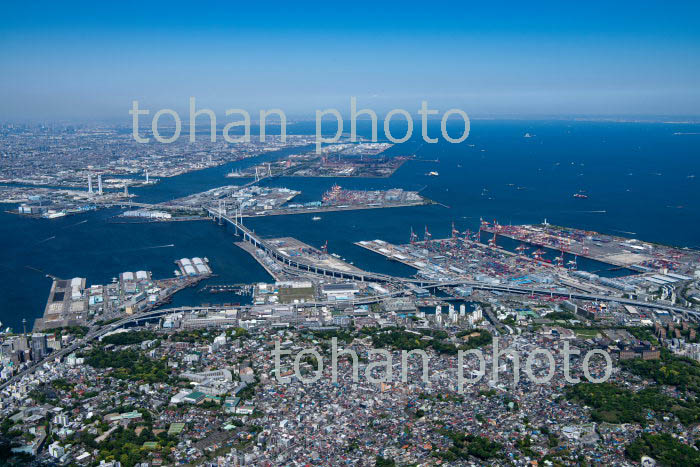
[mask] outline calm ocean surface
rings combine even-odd
[[[321,221],[311,221],[313,215],[283,216],[247,220],[247,224],[262,236],[292,236],[319,248],[327,239],[330,250],[365,269],[399,275],[410,275],[413,270],[353,245],[357,241],[379,238],[398,243],[407,243],[411,226],[420,235],[426,224],[435,238],[448,237],[453,220],[459,230],[478,229],[479,217],[507,224],[547,222],[686,247],[700,248],[700,179],[700,137],[697,125],[673,124],[540,121],[473,121],[469,138],[463,144],[422,144],[418,125],[411,140],[390,150],[402,154],[416,153],[419,160],[408,162],[389,179],[318,179],[286,178],[263,182],[267,186],[283,186],[303,191],[298,200],[316,200],[335,183],[349,189],[384,189],[396,187],[418,191],[443,205],[321,214]],[[114,224],[105,221],[119,211],[107,210],[52,220],[30,219],[0,212],[0,240],[4,253],[0,266],[0,321],[19,330],[24,317],[30,326],[43,312],[51,282],[40,271],[64,278],[87,277],[88,285],[108,283],[122,271],[151,270],[156,278],[172,277],[178,257],[207,256],[216,275],[206,283],[235,283],[271,280],[265,271],[246,253],[236,247],[231,232],[207,221],[137,224]],[[256,162],[248,160],[167,179],[153,187],[130,190],[146,202],[162,201],[236,182],[223,176],[230,170]],[[172,306],[244,301],[242,297],[226,294],[203,294],[189,288],[174,297]],[[579,262],[580,269],[600,270],[602,264]],[[586,192],[588,199],[572,198],[580,189]],[[439,177],[426,177],[428,171],[439,171]],[[275,159],[275,154],[265,154],[262,160]]]

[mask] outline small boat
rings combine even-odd
[[[318,221],[322,219],[322,218],[318,216],[314,216],[313,218],[312,216],[312,221]]]
[[[436,171],[432,171],[426,174],[428,176],[439,176],[439,173]]]

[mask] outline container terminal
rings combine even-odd
[[[355,244],[368,250],[384,256],[389,260],[400,262],[415,269],[415,276],[429,281],[444,282],[459,280],[470,280],[492,284],[537,285],[546,288],[557,288],[558,273],[551,265],[540,264],[527,257],[476,242],[468,242],[461,238],[454,237],[445,239],[414,240],[411,244],[395,245],[380,239],[356,242]],[[594,291],[591,287],[580,285],[581,290]]]
[[[640,263],[623,263],[628,266],[638,266],[629,270],[628,274],[610,277],[579,269],[576,254],[570,250],[560,250],[558,255],[552,261],[545,257],[546,251],[536,244],[523,242],[511,252],[499,246],[497,235],[490,236],[485,228],[475,234],[459,232],[453,229],[453,237],[445,239],[433,239],[427,228],[421,241],[414,232],[410,232],[410,243],[402,245],[395,245],[380,239],[356,242],[356,245],[384,256],[389,260],[397,261],[416,269],[415,277],[437,282],[452,282],[461,280],[506,287],[529,287],[552,291],[573,290],[592,294],[619,295],[645,300],[658,300],[672,304],[693,305],[697,291],[693,285],[697,276],[698,252],[681,250],[619,239],[605,241],[605,256],[595,254],[588,256],[603,263],[606,258],[630,258],[627,245],[636,245],[649,251],[645,257],[654,258]],[[615,270],[618,263],[608,263]]]
[[[463,285],[496,292],[546,294],[551,298],[562,297],[609,301],[614,300],[633,305],[639,305],[651,301],[659,302],[650,306],[682,313],[686,317],[691,310],[685,308],[697,298],[692,277],[679,274],[675,277],[666,274],[648,273],[612,278],[577,270],[576,255],[568,262],[563,254],[553,261],[544,258],[545,251],[540,248],[530,257],[525,246],[516,248],[517,253],[500,248],[494,237],[484,245],[480,242],[481,230],[473,235],[469,232],[458,232],[453,225],[452,238],[442,241],[433,240],[426,226],[423,242],[419,242],[416,234],[412,231],[410,237],[412,248],[427,246],[438,250],[427,252],[432,256],[432,260],[417,265],[419,270],[415,278],[397,277],[365,271],[361,272],[331,269],[317,264],[310,264],[280,252],[277,246],[260,237],[243,225],[242,219],[231,215],[225,211],[208,208],[209,216],[215,221],[232,225],[236,233],[241,232],[244,241],[251,243],[256,248],[255,255],[286,273],[295,274],[322,274],[335,278],[362,282],[369,281],[394,285],[404,290],[412,284],[439,286],[444,285]],[[481,254],[471,259],[471,248],[478,253],[482,248],[491,253],[496,253],[502,256],[494,258]],[[387,257],[395,256],[382,250],[376,245],[358,244]],[[424,252],[418,251],[417,256],[425,256]],[[658,282],[663,279],[665,285],[659,286]]]
[[[683,275],[692,275],[700,261],[700,252],[696,250],[682,249],[646,242],[639,240],[572,228],[551,225],[545,222],[539,225],[500,225],[495,221],[491,223],[482,220],[479,232],[491,234],[495,238],[502,236],[531,245],[547,248],[642,272],[676,273]]]

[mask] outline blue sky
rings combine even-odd
[[[188,96],[197,96],[198,103],[221,112],[227,108],[283,108],[290,116],[328,107],[347,109],[350,96],[357,96],[360,105],[381,111],[400,106],[415,111],[423,98],[440,110],[459,106],[473,116],[606,115],[697,115],[700,104],[700,2],[621,2],[311,2],[223,3],[185,2],[79,2],[6,2],[0,24],[0,119],[127,118],[132,99],[138,99],[144,107],[186,109]]]

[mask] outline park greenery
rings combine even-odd
[[[562,321],[580,319],[571,312],[560,311],[556,312],[549,313],[543,317],[550,320],[555,321],[561,320]]]
[[[376,456],[375,461],[375,467],[394,467],[396,464],[394,460],[390,458],[385,458],[381,456]]]
[[[331,329],[327,330],[316,330],[312,331],[313,337],[320,340],[331,340],[334,336],[338,341],[339,343],[350,344],[354,339],[352,333],[346,330],[340,329]]]
[[[691,359],[674,355],[669,351],[665,349],[661,349],[661,358],[658,360],[648,360],[636,359],[624,360],[620,362],[621,367],[630,372],[643,378],[649,379],[659,384],[674,386],[683,391],[690,391],[700,396],[700,363]]]
[[[52,380],[50,384],[54,389],[64,391],[70,391],[74,388],[74,383],[69,382],[62,378],[59,378]]]
[[[700,465],[700,451],[679,441],[668,433],[653,434],[649,433],[643,433],[640,437],[626,447],[625,454],[628,458],[638,463],[644,455],[653,458],[658,464],[668,466],[683,466]]]
[[[465,342],[461,344],[459,348],[462,350],[467,350],[479,348],[492,343],[493,338],[492,334],[488,331],[484,329],[477,330],[463,331],[457,333],[457,337],[463,337],[469,335],[470,337]],[[479,334],[477,336],[473,336],[474,332]]]
[[[405,350],[409,351],[419,349],[426,349],[432,346],[436,341],[433,339],[424,339],[422,334],[416,333],[394,328],[383,332],[379,332],[372,335],[372,343],[375,348],[393,347],[399,350]],[[454,344],[437,344],[441,351],[447,353],[458,353]],[[447,346],[451,346],[448,351]]]
[[[132,428],[118,427],[106,440],[98,444],[95,440],[96,435],[83,431],[75,433],[68,441],[75,443],[82,443],[91,448],[99,450],[98,459],[108,461],[114,460],[120,462],[123,467],[131,467],[140,462],[147,460],[153,449],[144,447],[144,443],[151,442],[156,443],[156,450],[160,451],[161,455],[167,459],[170,453],[170,449],[178,443],[177,438],[164,432],[155,435],[151,427],[148,423],[138,435]],[[109,426],[100,426],[103,431],[108,430]]]
[[[86,364],[94,368],[101,369],[112,368],[111,376],[119,379],[135,381],[144,381],[148,383],[165,382],[169,380],[169,369],[165,361],[158,359],[152,359],[135,350],[130,349],[117,351],[107,351],[101,348],[97,348],[92,350],[84,356]]]
[[[243,338],[248,337],[250,336],[249,332],[245,329],[240,327],[236,327],[234,328],[228,329],[226,332],[227,337],[233,339]]]
[[[592,408],[591,418],[597,422],[606,422],[615,424],[626,423],[638,423],[645,426],[651,416],[675,415],[683,424],[688,425],[700,422],[700,403],[693,398],[682,400],[673,398],[662,393],[656,388],[648,388],[635,392],[611,383],[592,383],[582,382],[566,388],[565,395],[567,399],[584,404]]]
[[[455,355],[460,350],[467,350],[480,347],[491,343],[491,334],[485,330],[465,331],[467,332],[457,334],[457,338],[462,338],[473,333],[479,334],[469,338],[458,346],[446,339],[449,336],[443,331],[432,333],[420,333],[412,332],[397,328],[393,328],[382,332],[376,332],[371,335],[372,343],[375,348],[391,347],[396,349],[409,351],[419,349],[423,350],[430,348],[441,354]]]
[[[493,459],[498,459],[502,457],[503,447],[500,443],[493,441],[481,436],[470,434],[457,432],[444,429],[438,431],[452,440],[453,445],[447,450],[436,453],[437,456],[448,462],[453,462],[461,459],[465,460],[470,458],[470,456],[475,457],[482,461]]]
[[[177,342],[185,342],[194,344],[201,343],[207,344],[208,343],[212,343],[216,336],[212,333],[208,331],[200,329],[194,329],[190,330],[185,330],[173,333],[169,335],[170,341]]]
[[[647,327],[629,327],[625,329],[633,336],[641,341],[647,341],[653,344],[657,344],[658,342],[651,329]]]

